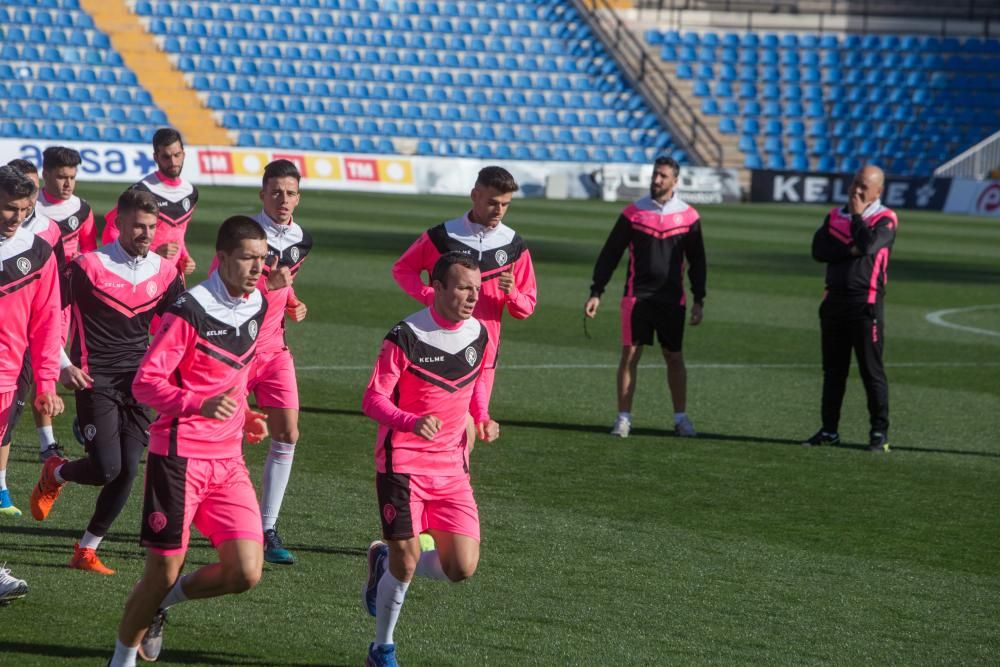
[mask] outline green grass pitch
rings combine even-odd
[[[621,441],[606,434],[615,415],[614,370],[618,354],[618,303],[625,265],[620,266],[586,339],[581,322],[593,261],[621,205],[517,199],[506,218],[532,248],[539,284],[538,312],[525,322],[507,319],[492,412],[504,427],[501,441],[476,447],[472,467],[484,534],[479,572],[460,586],[418,579],[410,590],[395,637],[403,665],[911,665],[996,665],[1000,654],[1000,220],[903,211],[890,271],[886,353],[891,392],[891,455],[864,453],[868,421],[859,377],[852,371],[839,448],[804,449],[798,443],[817,429],[820,382],[818,313],[823,271],[809,256],[810,237],[825,212],[816,206],[701,206],[710,263],[704,324],[686,331],[690,412],[701,438],[674,439],[662,357],[649,349],[640,372],[632,437]],[[302,434],[279,528],[300,562],[292,567],[267,566],[260,586],[246,595],[178,605],[167,628],[161,664],[290,666],[362,664],[374,624],[358,603],[366,545],[378,535],[372,456],[375,425],[359,412],[362,393],[382,337],[393,324],[418,308],[391,280],[390,264],[423,229],[462,213],[468,201],[459,198],[306,192],[296,218],[315,236],[316,248],[295,286],[310,309],[306,323],[289,325],[289,340],[301,370]],[[44,524],[33,522],[26,506],[38,473],[35,436],[29,422],[17,432],[7,481],[25,517],[0,520],[0,558],[31,585],[28,597],[0,610],[0,665],[103,665],[111,651],[124,599],[141,572],[143,553],[137,543],[139,495],[137,491],[100,551],[117,576],[101,577],[65,568],[93,507],[95,489],[69,486]],[[256,189],[206,188],[188,239],[203,278],[217,226],[226,215],[259,211]],[[105,212],[122,186],[82,184],[79,193]],[[69,432],[72,400],[57,422],[58,435],[72,455],[82,454]],[[213,561],[214,551],[199,537],[189,555],[189,568]],[[256,484],[266,449],[246,450]],[[949,308],[942,321],[965,329],[931,323],[926,315]]]

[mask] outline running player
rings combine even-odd
[[[618,416],[610,433],[623,438],[628,437],[631,427],[631,410],[637,379],[637,369],[644,345],[652,345],[655,330],[667,367],[668,385],[673,403],[675,435],[694,438],[696,432],[686,412],[687,378],[682,349],[686,310],[683,270],[686,258],[693,299],[690,322],[693,327],[702,321],[707,269],[699,213],[678,197],[674,191],[681,166],[672,158],[661,157],[654,162],[649,196],[638,200],[624,209],[609,235],[595,265],[590,295],[584,306],[585,317],[592,318],[596,315],[602,294],[627,247],[630,253],[629,271],[621,304],[622,350],[617,376]]]
[[[285,340],[284,329],[286,316],[299,323],[306,317],[307,308],[294,294],[292,282],[312,248],[312,237],[293,221],[293,213],[300,201],[300,173],[292,161],[281,159],[270,163],[265,167],[260,194],[263,210],[254,218],[268,236],[268,258],[258,287],[269,305],[259,336],[259,342],[250,375],[249,390],[254,394],[257,404],[267,416],[268,429],[271,434],[271,444],[264,466],[261,499],[261,508],[265,545],[264,559],[269,563],[294,564],[294,556],[285,546],[275,527],[289,479],[298,436],[298,415],[299,405],[294,361]]]
[[[77,413],[88,457],[70,461],[55,455],[46,460],[31,499],[31,510],[35,520],[45,520],[66,481],[103,487],[98,495],[95,510],[85,533],[76,545],[68,566],[107,575],[115,572],[102,563],[96,551],[128,499],[148,437],[151,415],[133,398],[131,388],[136,371],[149,343],[150,323],[185,291],[174,265],[150,250],[157,224],[158,204],[150,193],[137,189],[128,189],[118,199],[116,223],[120,232],[118,239],[96,251],[79,256],[71,265],[63,300],[71,305],[73,333],[70,356],[63,355],[60,381],[69,389],[75,390]]]
[[[221,224],[216,241],[218,268],[206,281],[187,291],[171,305],[136,374],[133,390],[136,400],[157,410],[159,416],[150,429],[141,537],[147,552],[144,574],[129,596],[119,628],[115,652],[109,664],[113,667],[133,667],[138,652],[148,661],[159,657],[167,608],[179,602],[242,592],[254,587],[261,577],[263,559],[261,522],[258,502],[242,454],[244,431],[254,443],[267,434],[264,415],[248,411],[245,402],[248,372],[267,305],[256,287],[267,255],[266,235],[253,219],[235,215]],[[193,523],[211,542],[220,560],[180,577]]]
[[[188,254],[185,244],[185,237],[187,226],[194,214],[198,200],[198,189],[181,176],[185,158],[184,146],[180,133],[171,128],[161,128],[154,133],[152,144],[158,170],[130,187],[149,191],[157,198],[159,206],[159,226],[153,251],[176,264],[178,271],[185,276],[192,274],[196,267],[194,259]],[[113,209],[105,215],[106,223],[102,236],[102,244],[108,244],[117,237],[118,231],[114,221],[118,211]]]
[[[473,315],[481,294],[481,273],[475,260],[462,252],[447,252],[438,259],[431,273],[432,305],[397,324],[386,336],[363,400],[364,413],[379,423],[375,454],[377,499],[385,542],[373,542],[368,549],[368,576],[363,592],[363,604],[376,620],[375,640],[369,647],[366,665],[381,667],[396,665],[393,632],[410,582],[414,574],[440,580],[460,581],[473,576],[479,561],[480,525],[469,474],[467,416],[471,413],[478,437],[488,443],[499,436],[499,425],[488,416],[486,380],[482,371],[489,365],[489,332]],[[427,530],[435,540],[436,548],[422,553],[418,535]]]
[[[430,274],[438,258],[445,252],[454,251],[468,254],[478,261],[482,272],[482,291],[474,316],[489,330],[491,363],[483,369],[487,403],[492,391],[501,332],[501,320],[505,308],[515,319],[525,319],[534,312],[537,299],[537,287],[530,253],[522,237],[502,221],[519,186],[508,171],[498,166],[490,166],[482,169],[471,192],[472,207],[464,216],[448,221],[428,230],[418,238],[393,266],[393,277],[405,292],[425,305],[433,304],[435,292],[432,286],[423,282],[422,272]]]
[[[54,389],[59,373],[59,298],[57,268],[51,245],[21,226],[33,207],[32,198],[37,189],[28,178],[10,166],[1,166],[0,171],[0,311],[3,315],[0,319],[0,442],[5,442],[4,438],[25,353],[30,349],[31,364],[35,370],[36,394],[34,404],[41,414],[51,417],[63,412],[63,402]],[[9,446],[0,446],[0,515],[18,517],[21,513],[13,503],[6,482],[6,469],[10,450]]]

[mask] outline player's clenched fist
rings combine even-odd
[[[179,251],[179,243],[171,241],[163,244],[154,251],[166,259],[171,260],[176,256]]]
[[[222,394],[206,399],[202,405],[200,410],[200,414],[205,417],[212,419],[223,420],[230,418],[235,414],[239,405],[236,400],[229,396],[230,391]]]
[[[300,322],[305,319],[307,312],[307,306],[293,295],[287,301],[285,310],[286,316],[296,322]]]
[[[487,422],[476,424],[477,438],[485,442],[492,442],[499,438],[499,424],[492,419]]]
[[[266,417],[264,413],[251,410],[247,410],[245,415],[244,430],[247,440],[251,444],[258,444],[268,435],[268,431]]]
[[[433,415],[426,415],[418,419],[414,428],[414,433],[427,440],[431,440],[441,428],[442,422],[439,418]]]
[[[41,393],[37,395],[34,402],[34,406],[40,414],[49,417],[53,417],[62,413],[64,409],[64,404],[61,398],[55,392],[49,393]]]
[[[512,268],[508,268],[508,269],[500,273],[498,277],[498,288],[505,294],[510,294],[514,284],[514,278]]]
[[[586,302],[584,308],[584,312],[586,317],[591,318],[595,317],[601,300],[597,297],[590,297]]]
[[[277,268],[277,264],[278,260],[277,256],[272,255],[269,265],[269,272],[266,283],[268,290],[275,290],[291,286],[293,282],[293,278],[290,269],[286,267]]]

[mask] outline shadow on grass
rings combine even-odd
[[[276,667],[303,667],[307,665],[319,667],[340,667],[349,663],[282,662],[263,656],[254,656],[240,653],[196,651],[171,649],[166,657],[170,663],[187,664],[231,665],[266,665]],[[13,658],[18,655],[25,656],[42,656],[56,658],[91,658],[104,660],[110,657],[113,652],[114,646],[104,649],[87,648],[76,645],[65,645],[46,643],[35,643],[0,640],[0,655]]]

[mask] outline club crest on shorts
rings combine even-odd
[[[474,347],[471,346],[465,349],[465,357],[470,366],[474,366],[478,358],[478,354]]]
[[[251,320],[248,326],[248,332],[252,340],[255,340],[258,332],[258,324],[256,320]]]
[[[502,249],[496,251],[495,255],[495,259],[496,263],[500,266],[506,265],[508,258],[506,251]]]
[[[300,251],[297,246],[293,246],[290,250],[290,256],[293,262],[298,262],[300,257]]]
[[[158,288],[155,282],[151,281],[147,283],[145,290],[148,296],[151,298],[155,296],[157,292]]]
[[[166,526],[168,521],[164,513],[157,511],[150,514],[147,520],[147,522],[151,530],[155,533],[161,532]]]
[[[31,261],[27,257],[22,257],[17,259],[16,265],[18,269],[22,274],[27,275],[30,271],[32,267]]]
[[[71,230],[75,230],[79,225],[79,220],[77,216],[72,216],[66,221]]]
[[[83,428],[84,435],[86,440],[91,441],[95,438],[97,431],[96,426],[92,424],[88,424]]]
[[[189,211],[191,207],[191,204],[189,198],[184,198],[181,203],[183,208],[185,212]]]
[[[386,503],[383,507],[382,511],[383,517],[386,523],[389,524],[393,523],[398,514],[396,508],[392,504]]]

